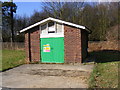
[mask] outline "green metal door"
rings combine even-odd
[[[64,38],[62,37],[58,37],[60,38],[41,38],[41,62],[50,63],[64,63]]]

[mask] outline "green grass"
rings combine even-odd
[[[89,87],[92,88],[117,88],[118,86],[118,64],[120,64],[119,60],[120,60],[119,56],[118,58],[119,51],[111,51],[107,50],[109,51],[103,51],[91,52],[90,54],[95,57],[95,61],[96,63],[92,73],[91,74],[89,81]]]
[[[109,62],[105,63],[100,63],[96,64],[96,65],[91,75],[89,84],[90,88],[117,88],[118,86],[118,62]]]
[[[21,50],[2,50],[2,66],[0,67],[0,71],[2,71],[15,67],[25,63],[25,51]]]

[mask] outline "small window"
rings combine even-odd
[[[43,25],[41,26],[41,30],[45,30],[47,27],[46,23],[45,25]]]
[[[58,33],[60,34],[63,33],[63,29],[62,31],[63,28],[61,23],[58,23],[56,22],[51,21],[42,25],[41,26],[41,34],[45,34]]]
[[[57,33],[62,33],[62,24],[58,23],[56,24],[57,26],[56,25]]]
[[[47,24],[45,24],[41,26],[41,33],[43,34],[47,34],[48,33],[47,30]]]
[[[49,22],[48,25],[48,27],[54,27],[54,22]]]
[[[55,33],[56,31],[54,22],[49,22],[48,25],[48,33]]]

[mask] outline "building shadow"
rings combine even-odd
[[[88,55],[87,60],[86,58],[85,62],[90,62],[103,63],[107,62],[120,61],[120,51],[116,50],[99,50],[101,51],[97,51],[89,52]]]

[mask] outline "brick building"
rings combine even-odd
[[[27,58],[27,62],[33,62],[50,63],[80,63],[87,57],[88,39],[88,34],[91,32],[84,26],[79,25],[64,21],[56,19],[50,17],[48,18],[43,20],[30,26],[26,28],[21,30],[20,32],[24,32],[25,34],[25,47]]]

